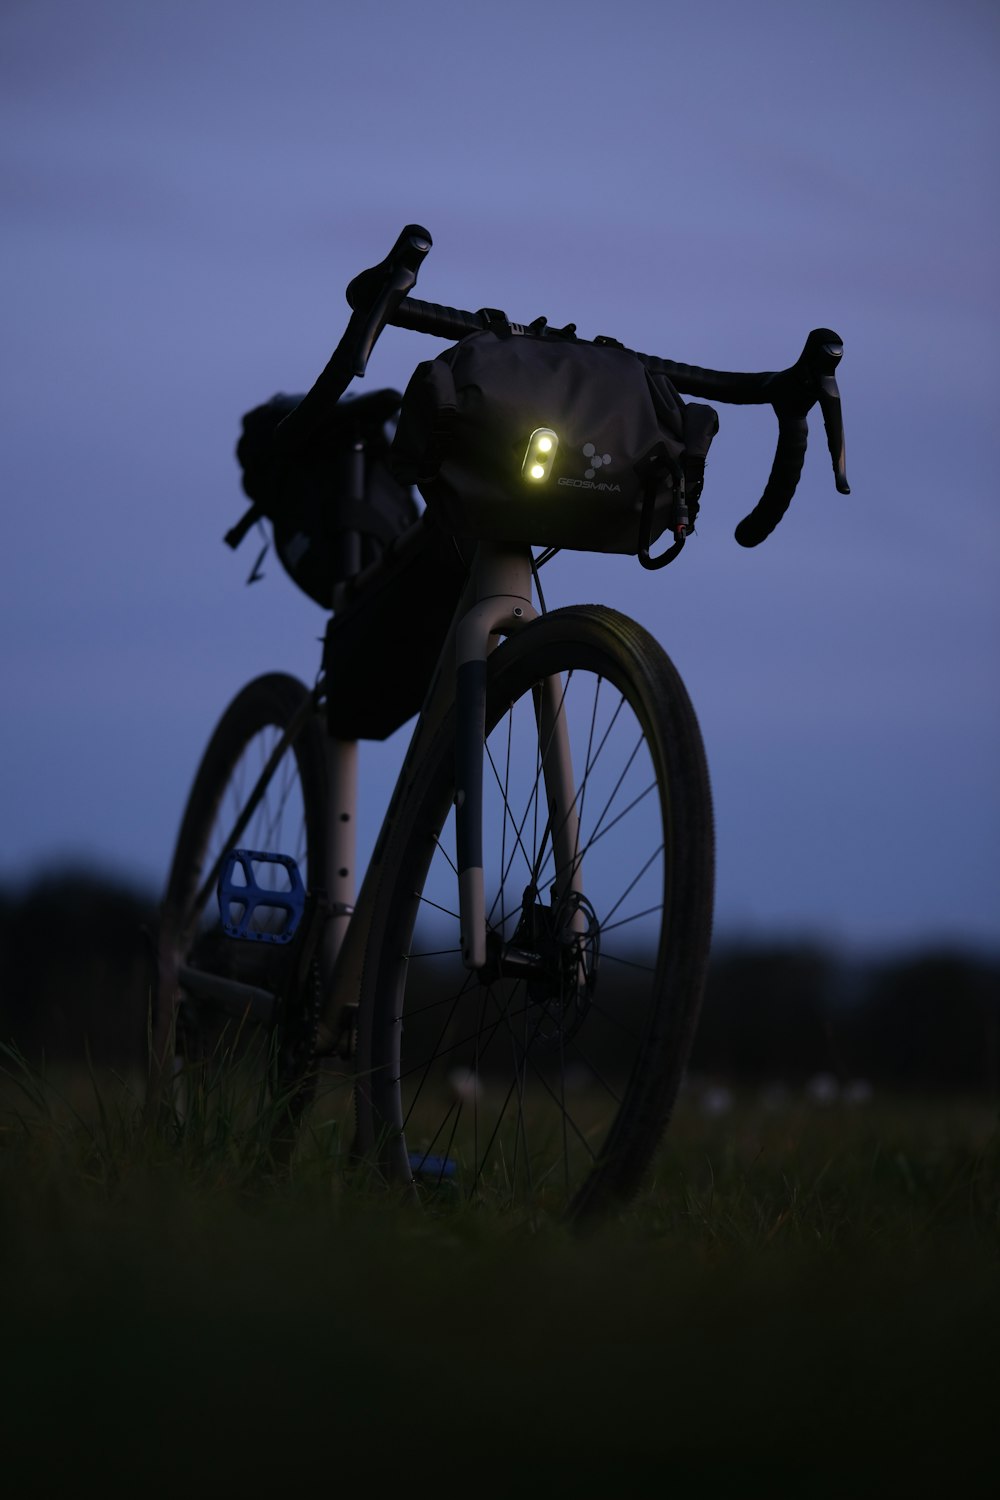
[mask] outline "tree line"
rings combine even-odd
[[[798,1083],[819,1073],[899,1088],[1000,1093],[1000,958],[954,949],[930,948],[863,963],[817,943],[775,940],[768,943],[721,941],[715,946],[691,1070],[733,1081]],[[0,1041],[15,1045],[29,1060],[74,1061],[88,1054],[98,1065],[142,1066],[145,1053],[157,916],[156,900],[121,881],[69,870],[46,875],[20,891],[0,891]]]

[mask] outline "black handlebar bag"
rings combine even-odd
[[[674,523],[679,501],[693,522],[703,479],[705,456],[719,422],[713,408],[683,401],[666,376],[648,369],[633,353],[610,340],[579,341],[568,332],[511,331],[508,325],[468,336],[434,360],[418,365],[404,394],[389,461],[398,480],[418,486],[430,510],[455,534],[498,542],[635,554],[643,544],[643,510],[652,518],[646,545]]]

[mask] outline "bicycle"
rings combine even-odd
[[[670,1118],[694,1036],[711,941],[714,843],[709,779],[697,718],[681,680],[660,644],[624,614],[596,605],[547,609],[538,574],[549,553],[487,541],[462,549],[427,511],[365,568],[350,527],[320,674],[313,689],[282,673],[253,679],[226,710],[206,750],[186,807],[162,906],[149,1099],[158,1107],[172,1075],[212,1055],[253,1067],[278,1099],[290,1136],[311,1098],[320,1067],[341,1065],[354,1090],[354,1159],[416,1199],[445,1185],[464,1196],[545,1209],[580,1222],[626,1201],[636,1192]],[[387,259],[349,283],[349,325],[322,376],[275,428],[274,450],[285,463],[343,411],[381,423],[394,404],[384,393],[341,402],[387,323],[458,341],[504,315],[453,310],[409,296],[432,240],[421,226],[407,226]],[[736,531],[746,546],[764,539],[786,510],[802,470],[808,410],[820,401],[838,489],[848,493],[836,368],[843,346],[832,330],[813,330],[798,361],[785,372],[731,374],[638,355],[685,394],[774,406],[780,426],[774,464],[762,500]],[[358,739],[380,736],[420,710],[360,891],[354,874]],[[637,550],[646,568],[672,561],[688,537],[690,517],[681,506],[672,515],[670,556],[649,557],[647,532]],[[386,672],[400,654],[405,667],[382,692],[366,681],[361,643]],[[249,516],[226,538],[235,544],[247,530]]]

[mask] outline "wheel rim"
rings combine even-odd
[[[292,749],[288,747],[257,801],[249,819],[239,837],[240,846],[254,851],[287,854],[296,860],[306,886],[309,882],[307,835],[304,798],[298,765]],[[239,825],[249,797],[285,731],[279,726],[266,726],[248,740],[232,765],[220,793],[214,816],[205,836],[202,878],[215,867],[217,860],[233,846],[232,831]],[[282,867],[258,866],[258,883],[271,889],[287,890],[288,878]],[[206,902],[188,916],[200,926],[208,907]],[[253,930],[268,931],[267,916]],[[208,898],[214,901],[214,890]]]
[[[307,888],[310,879],[307,816],[300,769],[293,749],[288,747],[260,792],[248,819],[245,808],[284,733],[283,725],[267,724],[248,734],[233,750],[210,793],[191,853],[186,890],[178,902],[182,915],[178,948],[179,962],[277,994],[284,988],[292,958],[292,947],[229,938],[222,932],[213,871],[233,846],[260,853],[291,855]],[[288,1076],[290,1059],[282,1054],[282,1040],[275,1028],[257,1023],[250,1013],[183,996],[177,1028],[178,1053],[189,1061],[212,1062],[231,1070],[238,1063],[244,1089],[266,1084],[272,1091]],[[289,888],[288,871],[280,864],[254,863],[254,878],[260,888],[283,892]],[[282,920],[266,905],[252,915],[249,931],[273,935]]]
[[[550,895],[554,864],[530,679],[488,732],[484,777],[484,861],[487,909],[494,950],[520,935],[530,952],[549,944],[543,971],[529,978],[499,974],[484,981],[461,970],[457,936],[454,830],[443,775],[428,802],[430,830],[412,864],[410,892],[402,894],[395,930],[403,935],[402,951],[393,958],[394,1025],[387,1028],[389,1052],[377,1114],[387,1124],[389,1169],[427,1189],[444,1188],[507,1205],[524,1202],[563,1213],[598,1183],[612,1191],[632,1172],[629,1135],[642,1099],[652,1031],[662,998],[670,874],[667,800],[635,697],[612,667],[590,670],[576,662],[562,676],[558,697],[571,735],[585,907],[568,960],[565,953],[567,914]],[[538,892],[525,902],[526,885]]]

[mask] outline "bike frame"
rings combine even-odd
[[[358,742],[328,738],[327,909],[321,947],[324,1004],[317,1050],[333,1050],[346,1028],[343,1017],[355,1014],[360,998],[364,958],[384,861],[400,806],[453,701],[456,705],[456,822],[461,943],[465,967],[476,970],[486,962],[486,917],[482,854],[482,826],[487,657],[502,637],[517,632],[538,616],[532,598],[532,562],[530,549],[481,544],[419,715],[356,901],[355,897],[357,765]],[[542,770],[560,894],[582,888],[582,871],[572,763],[559,678],[545,680],[536,699]]]
[[[338,702],[334,654],[312,693],[282,672],[254,679],[225,712],[206,750],[184,815],[164,902],[147,1108],[156,1108],[169,1062],[182,1066],[173,1035],[182,999],[211,1002],[206,1020],[184,1013],[195,1058],[215,1027],[214,1007],[260,1024],[272,1042],[270,1082],[291,1084],[286,1121],[295,1124],[314,1083],[304,1072],[312,1056],[342,1059],[356,1087],[358,1147],[378,1147],[380,1169],[399,1183],[451,1176],[461,1108],[450,1065],[473,1044],[478,1099],[481,1042],[510,1041],[510,1084],[480,1157],[478,1108],[472,1111],[474,1190],[493,1155],[502,1180],[515,1190],[520,1141],[528,1197],[560,1166],[550,1149],[535,1183],[525,1128],[524,1086],[530,1066],[557,1113],[549,1118],[562,1138],[562,1179],[572,1215],[590,1213],[634,1191],[675,1099],[704,984],[712,900],[711,800],[697,720],[667,657],[630,621],[615,629],[612,611],[564,611],[541,623],[532,596],[544,604],[530,547],[480,543],[472,559],[362,879],[357,872],[358,741],[337,738],[330,726],[376,729],[414,711],[416,682],[404,680],[368,720],[337,714],[367,704],[379,676]],[[626,701],[640,734],[600,815],[591,841],[645,741],[653,777],[608,828],[658,788],[663,840],[605,915],[606,931],[660,912],[658,953],[644,981],[643,1022],[629,1033],[634,1055],[622,1095],[579,1054],[615,1108],[602,1145],[568,1107],[564,1049],[589,1013],[600,954],[601,855],[588,860],[596,904],[585,893],[580,842],[585,786]],[[282,482],[348,431],[332,414],[388,323],[449,339],[484,333],[568,341],[575,329],[512,323],[495,309],[469,313],[411,298],[419,267],[432,242],[425,229],[410,224],[385,260],[348,284],[349,326],[313,387],[246,453],[244,484],[255,503],[225,538],[233,547],[281,498]],[[780,431],[765,493],[735,534],[744,546],[757,546],[779,522],[796,488],[805,451],[807,412],[820,403],[838,490],[848,494],[836,370],[843,344],[831,329],[814,329],[789,370],[754,374],[712,371],[624,351],[682,395],[774,407]],[[653,486],[647,492],[635,541],[642,566],[657,569],[677,557],[697,511],[707,446],[719,422],[713,410],[680,405],[685,460],[671,519],[674,543],[651,558]],[[413,561],[432,537],[413,531],[417,549],[379,575],[389,597],[403,579],[396,619],[379,618],[378,626],[415,631],[443,599]],[[419,960],[441,961],[445,948],[465,964],[437,1042],[421,1057],[421,1027],[441,1017],[420,999]],[[444,1116],[417,1159],[403,1103],[414,1072],[418,1095],[430,1079],[444,1083]],[[279,736],[232,826],[218,816],[245,751],[262,731]],[[272,848],[297,775],[310,857],[305,897],[290,856]],[[577,791],[564,698],[576,671],[596,681]],[[378,392],[357,400],[350,511],[364,506],[364,422],[385,420],[398,395]],[[220,936],[252,936],[268,944],[263,959],[217,952],[209,915],[216,889],[230,913]],[[326,574],[364,599],[360,536],[348,536]],[[457,955],[449,935],[425,954],[411,937],[428,905],[459,923]],[[623,901],[662,853],[664,888],[648,905],[612,922]],[[241,843],[263,825],[259,862],[286,870],[291,894],[257,882]],[[603,680],[622,694],[599,744],[593,742]],[[479,990],[479,1017],[444,1044],[460,999]],[[561,1088],[548,1088],[546,1057],[528,1059],[537,1038],[541,1049],[558,1042]],[[282,927],[246,929],[258,906],[293,913]],[[411,468],[426,479],[439,435],[428,428]],[[516,1123],[511,1163],[498,1133],[516,1088]],[[453,786],[456,855],[437,841]],[[487,909],[486,867],[492,874],[500,856],[495,906]],[[346,615],[344,637],[364,631],[365,611]],[[634,463],[661,465],[662,442]],[[218,856],[207,855],[218,831],[229,834]],[[436,1154],[440,1134],[449,1120],[447,1156]],[[241,904],[235,867],[242,866],[248,891]],[[403,1047],[403,1005],[415,1022]],[[691,879],[675,878],[679,860],[690,861]],[[440,607],[427,645],[440,640]],[[447,567],[448,608],[457,576]],[[286,808],[297,823],[299,791]],[[362,653],[346,676],[364,672]]]
[[[319,953],[324,1000],[319,1050],[334,1051],[345,1029],[337,1017],[359,1004],[363,965],[384,858],[399,808],[453,701],[456,706],[456,817],[461,954],[467,969],[483,969],[488,949],[482,854],[483,774],[487,656],[500,640],[535,619],[530,549],[480,544],[420,714],[356,901],[357,742],[326,737],[326,769],[329,817],[326,870],[311,875],[310,930],[299,948],[307,967]],[[840,401],[835,372],[843,352],[842,340],[831,329],[813,329],[797,362],[786,371],[749,374],[709,370],[639,354],[634,356],[649,369],[667,373],[681,393],[742,404],[771,404],[779,419],[779,436],[771,473],[762,499],[736,530],[742,545],[757,546],[781,519],[797,485],[806,445],[807,412],[820,401],[838,491],[848,494]],[[457,340],[504,322],[509,334],[542,333],[545,319],[527,329],[490,310],[470,313],[410,298],[418,270],[433,241],[422,225],[407,225],[385,261],[354,278],[346,290],[353,314],[338,347],[309,393],[280,421],[274,435],[279,455],[294,456],[315,433],[355,377],[363,375],[376,340],[387,323]],[[549,833],[556,863],[553,899],[583,894],[573,774],[559,682],[549,679],[534,691]],[[265,1022],[273,1016],[274,996],[266,990],[182,966],[174,933],[161,933],[160,979],[175,997],[179,988]],[[229,839],[234,849],[280,758],[301,731],[306,715],[321,710],[321,690],[282,735]],[[673,546],[656,560],[650,559],[648,523],[639,539],[639,559],[648,569],[662,566],[678,554],[687,532],[686,514]],[[202,881],[196,904],[200,908],[216,886],[224,855]],[[344,575],[354,576],[359,560],[356,536],[345,544]],[[354,495],[363,496],[363,445],[355,442]],[[236,546],[261,509],[257,506],[226,537]],[[571,919],[578,931],[584,928],[579,906]],[[519,961],[500,953],[501,966]],[[530,967],[532,953],[519,956]]]
[[[384,862],[400,807],[415,780],[424,757],[455,702],[456,828],[460,928],[463,963],[473,971],[487,962],[487,921],[482,854],[483,785],[487,657],[501,640],[538,618],[532,595],[533,564],[530,548],[480,543],[412,735],[357,896],[356,853],[358,743],[326,735],[327,814],[326,870],[310,873],[311,914],[299,961],[299,978],[318,956],[323,999],[317,1039],[317,1053],[332,1054],[351,1033],[360,1000],[364,960]],[[553,899],[584,891],[573,769],[560,678],[544,679],[535,695],[542,779],[545,787],[547,824],[554,855]],[[275,996],[264,988],[194,968],[181,962],[177,935],[166,926],[161,930],[159,969],[161,993],[178,996],[180,990],[266,1025],[274,1021]],[[304,725],[306,715],[322,712],[322,688],[279,739],[225,846],[235,848],[277,765]],[[217,884],[224,854],[205,875],[195,902],[201,906]],[[571,916],[572,927],[582,929],[583,917],[577,908]],[[515,961],[530,964],[531,955],[520,954]]]

